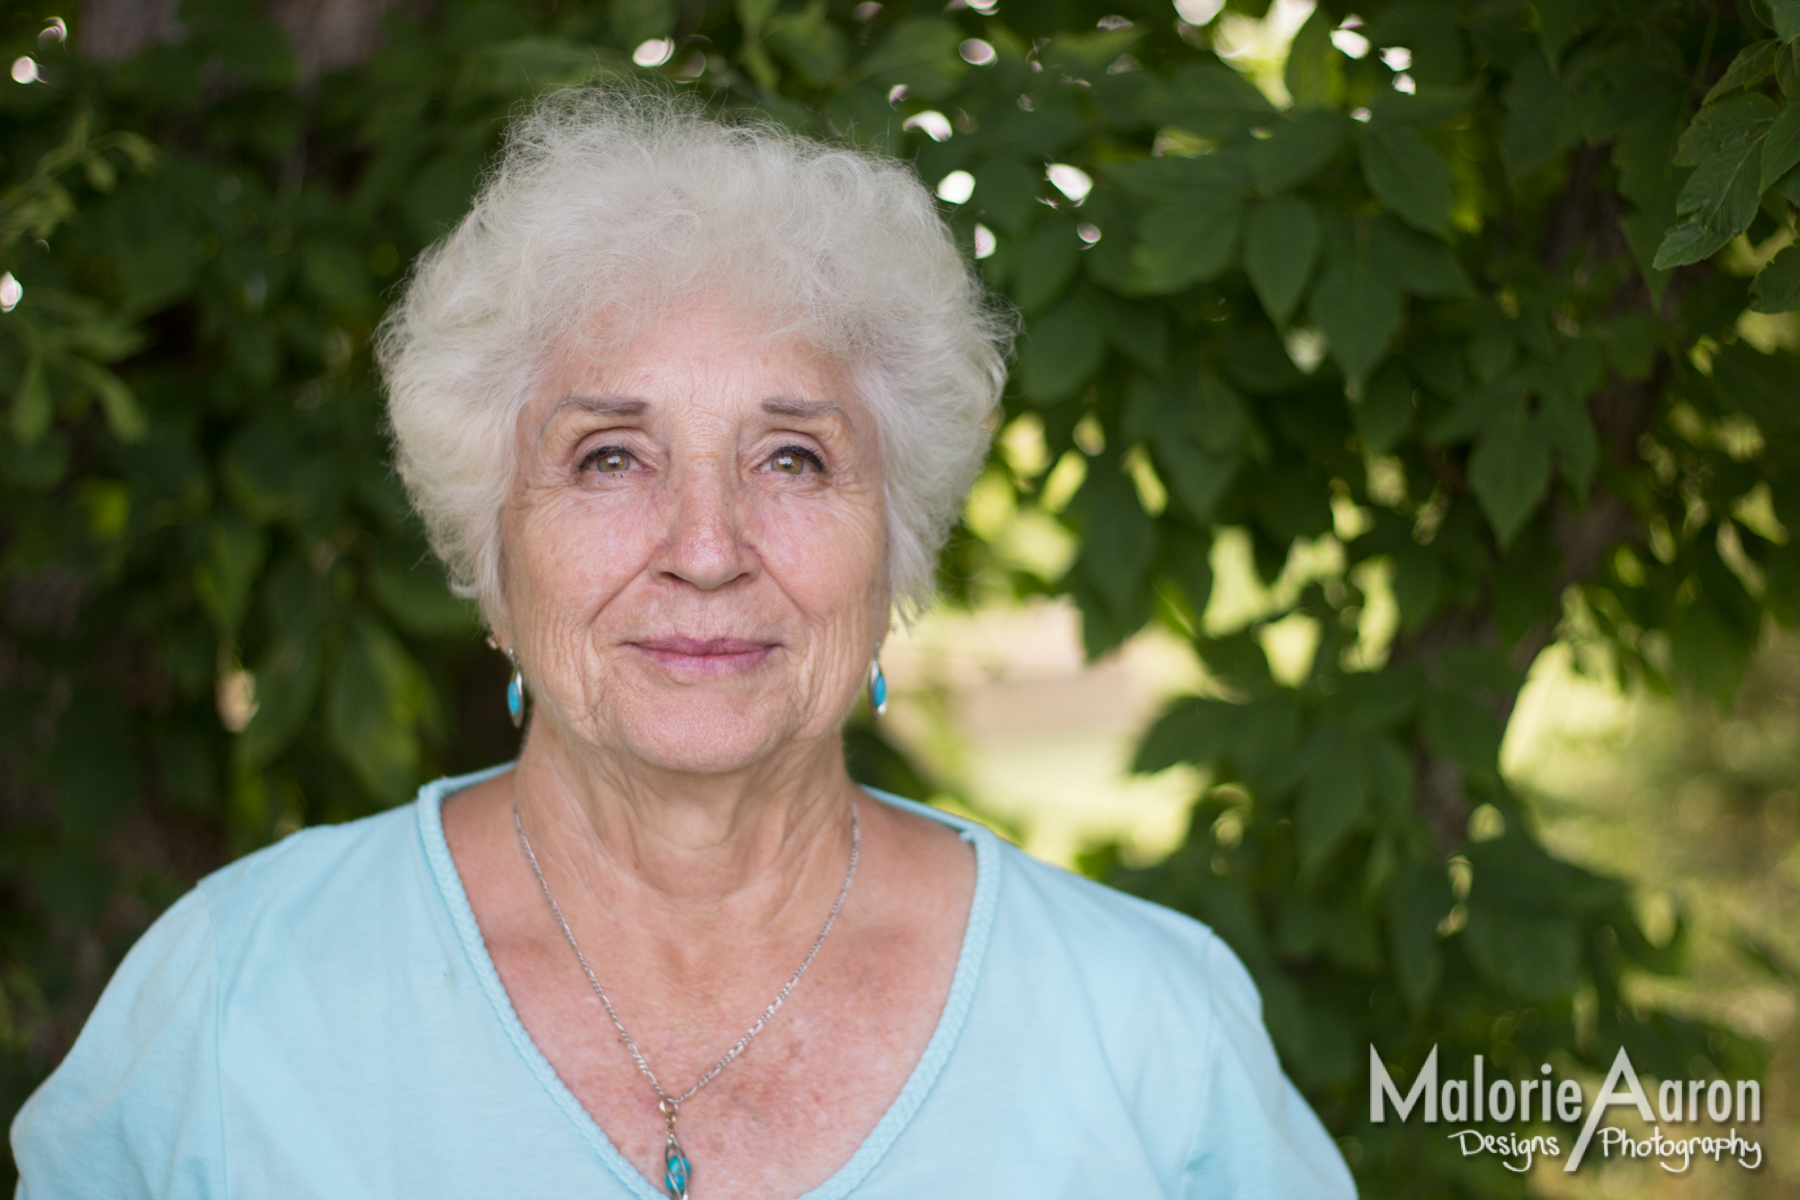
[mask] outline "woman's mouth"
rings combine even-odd
[[[738,638],[714,638],[702,639],[672,636],[664,636],[627,643],[665,668],[685,674],[724,675],[753,669],[763,664],[778,643]]]

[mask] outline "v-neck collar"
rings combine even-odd
[[[797,1200],[843,1200],[867,1178],[922,1105],[958,1040],[976,990],[996,907],[1002,858],[993,833],[977,823],[874,789],[864,788],[873,798],[953,828],[977,850],[977,879],[952,984],[936,1028],[907,1082],[864,1142],[833,1175]],[[476,773],[438,780],[423,787],[417,801],[419,833],[425,856],[470,965],[503,1028],[523,1062],[596,1155],[634,1197],[644,1200],[666,1200],[625,1158],[560,1079],[523,1026],[493,964],[445,839],[441,819],[442,800],[455,792],[512,768],[511,762]]]

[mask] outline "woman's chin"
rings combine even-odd
[[[694,695],[690,693],[669,704],[628,705],[625,711],[615,711],[613,718],[631,756],[657,769],[694,774],[721,774],[752,767],[791,743],[798,723],[787,705],[771,702],[774,698]]]

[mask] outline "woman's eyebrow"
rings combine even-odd
[[[798,419],[813,419],[834,416],[841,420],[854,431],[855,426],[842,406],[834,402],[824,400],[810,401],[776,397],[763,400],[760,407],[763,412],[769,415]]]
[[[639,417],[648,410],[650,404],[646,400],[623,397],[605,396],[598,397],[570,395],[557,402],[540,427],[538,438],[540,442],[551,424],[560,413],[567,409],[573,408],[594,415],[618,417]]]
[[[552,412],[552,416],[564,409],[572,407],[597,415],[629,416],[642,415],[649,407],[648,402],[641,399],[611,396],[596,397],[571,395],[558,402]]]

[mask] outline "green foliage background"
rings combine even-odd
[[[1605,1065],[1621,1043],[1650,1075],[1754,1074],[1760,1051],[1741,1037],[1624,1000],[1631,973],[1679,971],[1685,935],[1653,945],[1621,886],[1549,856],[1497,767],[1500,739],[1527,667],[1552,640],[1573,634],[1605,646],[1621,679],[1730,699],[1766,623],[1800,617],[1800,356],[1785,312],[1800,306],[1800,249],[1789,247],[1800,189],[1800,0],[1358,0],[1360,58],[1343,0],[1323,0],[1293,41],[1280,106],[1211,51],[1216,28],[1179,25],[1166,0],[1004,0],[990,16],[962,4],[688,0],[440,2],[387,20],[379,48],[353,66],[310,75],[281,31],[245,0],[187,0],[175,35],[113,65],[87,61],[43,29],[50,12],[5,17],[3,57],[34,56],[42,81],[0,84],[0,263],[24,288],[0,323],[0,577],[0,1104],[10,1113],[64,1051],[117,958],[156,913],[209,868],[306,823],[343,820],[406,800],[421,779],[507,757],[500,670],[467,606],[448,595],[389,469],[368,338],[412,257],[458,217],[508,115],[539,89],[611,72],[653,74],[807,129],[913,155],[928,182],[968,170],[974,194],[946,214],[1026,320],[1007,415],[1044,453],[997,453],[989,474],[1019,508],[1050,514],[1080,537],[1067,574],[1044,579],[969,530],[946,557],[948,590],[1069,593],[1096,656],[1152,621],[1192,637],[1214,684],[1165,713],[1140,748],[1140,770],[1194,762],[1210,772],[1187,843],[1158,867],[1092,869],[1212,924],[1250,965],[1285,1064],[1339,1136],[1369,1196],[1521,1196],[1526,1185],[1490,1159],[1462,1160],[1435,1129],[1367,1123],[1365,1054],[1372,1041],[1406,1078],[1434,1043],[1453,1073],[1478,1052],[1499,1070]],[[1213,538],[1225,526],[1248,533],[1259,573],[1273,583],[1298,547],[1326,567],[1288,576],[1284,609],[1236,631],[1206,626]],[[1298,683],[1272,676],[1258,631],[1296,613],[1315,623],[1320,645]],[[854,757],[886,780],[907,769],[872,733],[852,731]],[[1048,162],[1080,168],[1093,184],[1079,204],[1045,179]],[[1376,593],[1398,604],[1398,630],[1370,639]],[[633,47],[671,37],[665,64],[633,67]]]

